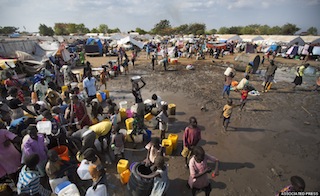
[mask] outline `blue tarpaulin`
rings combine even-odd
[[[92,38],[88,38],[86,44],[87,45],[96,45],[94,44],[98,45],[99,49],[99,53],[102,55],[103,50],[103,46],[101,40],[99,39]]]

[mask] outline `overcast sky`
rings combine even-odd
[[[310,27],[316,27],[320,34],[320,0],[155,0],[50,0],[0,0],[0,26],[10,26],[19,27],[19,31],[37,32],[40,24],[44,24],[53,28],[55,23],[74,23],[78,24],[83,23],[87,28],[91,29],[97,27],[101,24],[107,24],[110,29],[118,28],[123,32],[136,29],[138,27],[148,31],[152,29],[161,20],[166,19],[170,21],[171,26],[176,27],[183,24],[198,23],[202,23],[206,24],[207,30],[214,29],[218,29],[223,26],[227,27],[236,26],[244,26],[252,24],[257,24],[273,26],[281,26],[287,23],[296,24],[301,30],[299,31],[305,31]]]

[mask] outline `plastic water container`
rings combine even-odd
[[[69,195],[76,196],[80,196],[80,193],[76,185],[72,183],[72,184],[69,185],[61,190],[58,194],[58,196],[65,196]]]
[[[150,113],[149,113],[145,115],[144,118],[145,120],[150,121],[153,117],[154,116]]]
[[[40,121],[38,122],[37,123],[37,127],[36,125],[38,132],[39,133],[50,135],[52,130],[52,125],[51,121]]]
[[[127,117],[126,109],[124,108],[120,108],[119,111],[121,118],[122,119],[126,119]]]
[[[72,183],[69,181],[65,181],[61,183],[56,186],[55,191],[56,194],[59,194],[60,191],[70,185]]]
[[[133,114],[131,110],[129,109],[127,109],[126,112],[127,118],[132,118],[133,116]]]
[[[229,76],[229,74],[234,70],[230,67],[229,67],[225,70],[224,74],[225,76]]]
[[[62,93],[63,93],[68,90],[68,86],[62,86],[61,89]]]
[[[132,129],[130,130],[126,130],[126,134],[125,138],[126,142],[133,142],[130,136],[130,135],[133,130]]]
[[[177,149],[178,135],[176,134],[169,134],[168,137],[169,140],[171,140],[173,148],[173,150],[176,150]]]
[[[163,139],[162,142],[162,146],[165,147],[165,154],[167,155],[171,155],[173,150],[173,148],[171,140],[167,139]]]
[[[137,82],[141,79],[141,76],[133,76],[131,79],[132,81]]]
[[[108,90],[104,90],[102,91],[106,94],[106,98],[109,98],[110,96],[110,94]]]
[[[100,92],[97,92],[96,94],[97,100],[101,103],[103,100]]]
[[[125,159],[120,159],[117,164],[117,170],[118,174],[120,174],[129,168],[129,161]]]
[[[169,114],[171,115],[175,115],[176,111],[176,105],[171,103],[171,104],[168,105]]]
[[[127,101],[123,101],[119,102],[120,110],[122,108],[127,109]]]
[[[120,174],[120,180],[122,184],[127,184],[128,183],[130,178],[130,174],[131,174],[129,169],[126,170]]]
[[[81,161],[80,165],[77,169],[77,173],[81,180],[87,180],[92,179],[92,178],[89,172],[89,167],[91,164],[86,162],[88,161],[84,159],[84,160]]]
[[[133,123],[134,119],[133,118],[129,118],[125,120],[125,122],[127,130],[132,130],[133,128]]]
[[[73,89],[76,87],[78,87],[78,83],[76,82],[72,82],[70,85],[72,90]]]
[[[107,94],[104,92],[100,92],[102,100],[103,101],[105,101],[107,98]]]

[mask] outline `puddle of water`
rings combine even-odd
[[[280,67],[282,68],[278,68],[275,75],[275,78],[274,78],[276,82],[286,82],[290,83],[294,81],[296,69],[296,67],[288,68],[290,67]],[[309,70],[304,74],[303,79],[303,85],[310,86],[311,86],[315,85],[316,79],[319,75],[320,77],[320,73],[318,70],[318,72],[311,70]],[[259,76],[264,77],[266,70],[260,70]]]

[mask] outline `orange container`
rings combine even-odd
[[[120,176],[120,180],[122,184],[127,184],[130,178],[130,174],[131,174],[129,169],[127,169],[121,173]]]
[[[133,118],[129,118],[125,120],[125,122],[127,130],[132,130],[133,128],[133,123],[134,119]]]
[[[173,150],[176,150],[177,148],[178,135],[176,134],[169,134],[168,137],[169,140],[171,140],[173,148]]]
[[[231,86],[234,87],[238,85],[238,82],[236,81],[232,81]]]
[[[167,139],[163,139],[162,142],[162,146],[165,147],[165,154],[167,155],[171,155],[172,153],[173,148],[171,140]]]
[[[124,108],[120,108],[119,111],[121,118],[122,119],[126,119],[127,117],[126,109]]]
[[[109,98],[109,91],[108,90],[104,90],[102,91],[106,94],[106,98]]]
[[[62,160],[66,161],[70,161],[69,153],[68,150],[67,146],[61,145],[62,146],[57,146],[53,148],[58,154],[58,155],[61,159]]]
[[[102,97],[99,91],[98,93],[97,91],[96,96],[97,98],[100,103],[103,101]]]
[[[144,118],[145,120],[150,121],[153,117],[154,116],[150,113],[149,113],[145,115]]]
[[[129,168],[129,161],[125,159],[120,159],[117,165],[117,170],[118,174],[120,174]]]

